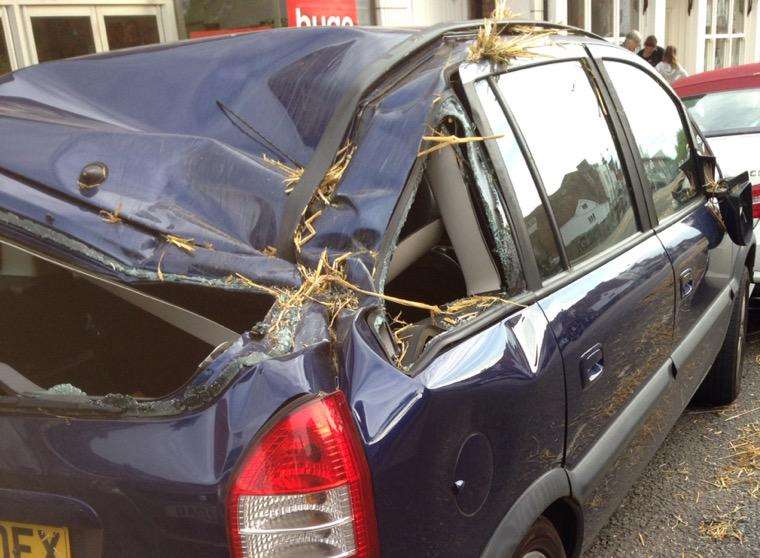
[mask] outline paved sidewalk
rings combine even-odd
[[[714,411],[688,407],[647,469],[584,558],[604,558],[622,556],[693,557],[760,557],[760,311],[756,310],[750,321],[742,393],[735,404]]]

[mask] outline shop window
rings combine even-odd
[[[0,75],[10,72],[12,70],[9,49],[5,34],[3,17],[0,17]]]
[[[707,0],[706,9],[705,44],[704,70],[710,70],[743,64],[745,60],[745,10],[747,9],[746,0]]]
[[[569,25],[585,29],[616,42],[621,42],[623,37],[630,31],[639,28],[639,0],[568,0],[567,5],[568,21]]]
[[[190,38],[249,31],[255,31],[287,25],[287,16],[283,5],[278,6],[279,2],[244,2],[240,1],[218,2],[209,2],[205,0],[190,0],[179,4],[184,18],[187,31]]]
[[[611,0],[592,0],[592,6],[591,13],[592,19],[591,28],[592,32],[605,37],[611,37],[617,35],[614,30],[614,2]]]
[[[42,62],[95,53],[96,50],[90,16],[63,16],[41,17],[31,17],[32,27],[38,62]]]
[[[113,50],[150,44],[158,43],[160,40],[157,17],[151,15],[106,15],[104,19],[109,50]]]

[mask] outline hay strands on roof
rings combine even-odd
[[[482,60],[488,60],[502,64],[507,64],[511,61],[520,58],[535,58],[542,55],[532,50],[532,49],[545,45],[548,38],[557,34],[557,30],[543,29],[524,25],[516,26],[498,26],[495,19],[502,19],[492,17],[484,20],[483,26],[479,29],[474,43],[469,47],[468,60],[472,62],[478,62]],[[515,34],[507,38],[502,35],[507,30]]]
[[[348,143],[337,152],[335,161],[325,174],[316,192],[316,194],[325,205],[330,205],[330,201],[337,185],[341,179],[351,160],[355,151],[356,147],[350,143]]]
[[[123,221],[120,214],[122,207],[121,201],[116,207],[113,212],[103,209],[99,211],[99,217],[104,221],[111,224],[116,224]]]
[[[165,234],[164,239],[167,243],[175,246],[189,253],[193,253],[198,248],[204,248],[208,250],[214,250],[213,244],[209,242],[201,243],[196,242],[194,239],[181,237],[176,235],[169,234]]]
[[[422,140],[436,144],[419,152],[417,157],[422,157],[447,147],[451,145],[455,145],[479,141],[493,140],[501,138],[505,135],[501,134],[488,136],[475,136],[461,137],[454,135],[444,135],[437,131],[432,135],[422,137]]]
[[[265,153],[261,157],[264,162],[271,167],[281,172],[284,176],[283,182],[286,194],[290,194],[302,177],[305,169],[301,167],[292,167],[282,162],[269,157]]]
[[[349,165],[355,151],[356,147],[348,141],[336,154],[335,161],[327,171],[319,185],[312,199],[308,205],[294,234],[293,239],[296,251],[300,253],[303,245],[314,237],[317,232],[313,222],[320,217],[324,206],[329,206],[338,184]]]

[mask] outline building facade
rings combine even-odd
[[[0,74],[43,61],[152,43],[285,26],[332,25],[424,26],[442,22],[481,18],[493,10],[493,0],[0,0]],[[691,73],[760,60],[760,42],[757,37],[760,20],[760,11],[753,0],[512,0],[511,7],[520,18],[565,23],[589,30],[618,43],[629,30],[636,29],[644,36],[655,35],[661,46],[672,45],[677,47],[681,64]]]

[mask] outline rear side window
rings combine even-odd
[[[600,104],[598,95],[579,61],[546,64],[503,74],[494,80],[512,113],[529,149],[548,197],[570,264],[604,251],[638,231],[631,192],[604,109]]]
[[[478,96],[487,115],[494,134],[503,136],[496,140],[521,210],[535,255],[540,275],[545,279],[562,271],[563,267],[547,213],[540,197],[534,181],[514,133],[488,81],[482,79],[476,85]]]
[[[625,63],[607,60],[604,64],[622,106],[640,154],[658,218],[662,220],[673,214],[693,199],[697,193],[685,171],[690,159],[690,152],[687,132],[683,124],[677,105],[660,84],[651,76],[640,69]]]

